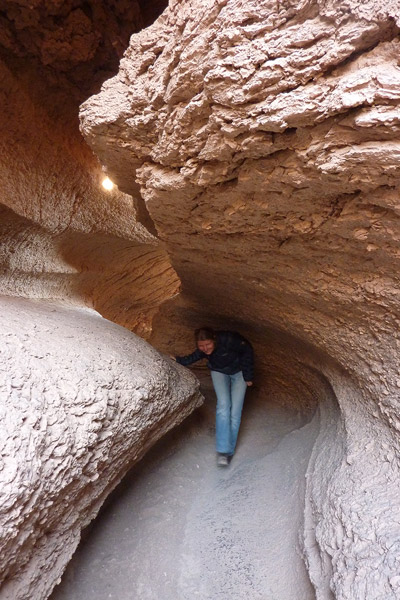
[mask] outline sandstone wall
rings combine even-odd
[[[5,600],[44,599],[48,597],[79,542],[81,529],[94,518],[104,500],[133,463],[140,459],[149,447],[167,431],[186,417],[201,401],[196,380],[188,371],[163,357],[140,338],[102,318],[90,309],[66,307],[60,303],[1,297],[0,333],[2,353],[0,372],[1,450],[0,476],[1,484],[0,523],[1,598]]]
[[[101,164],[84,142],[78,130],[75,112],[71,117],[71,104],[76,103],[76,90],[68,83],[65,88],[57,88],[48,82],[41,70],[26,63],[24,67],[10,59],[0,63],[1,100],[0,133],[0,172],[3,185],[0,192],[2,241],[0,251],[0,276],[2,293],[30,297],[57,298],[93,306],[105,316],[145,336],[149,335],[153,315],[162,301],[178,292],[179,282],[165,251],[140,220],[151,228],[152,224],[138,200],[115,189],[108,193],[100,186],[104,175]]]
[[[202,318],[218,323],[229,320],[268,345],[268,332],[281,332],[283,362],[287,335],[312,349],[302,359],[326,377],[340,405],[342,426],[326,415],[309,476],[308,522],[312,524],[305,537],[310,573],[320,599],[378,598],[395,599],[399,593],[399,517],[396,499],[399,493],[399,383],[397,363],[399,320],[398,308],[399,172],[399,2],[336,2],[312,1],[279,3],[232,0],[173,2],[155,24],[132,38],[117,76],[105,83],[100,94],[88,100],[81,108],[81,126],[86,139],[126,192],[139,184],[148,209],[181,280],[184,295],[175,309],[188,317],[181,325],[188,331]],[[159,344],[168,346],[176,319],[168,313],[161,329],[168,332]]]
[[[138,3],[61,2],[52,4],[39,2],[5,2],[0,15],[0,252],[1,336],[0,395],[2,461],[0,465],[1,492],[0,513],[0,598],[14,600],[47,598],[77,546],[82,528],[96,515],[103,501],[128,469],[165,432],[180,421],[200,403],[196,381],[178,367],[172,365],[135,336],[104,319],[87,306],[146,338],[150,335],[153,317],[161,303],[178,292],[180,283],[165,251],[153,234],[154,226],[141,199],[118,190],[107,192],[100,187],[104,173],[102,165],[87,146],[78,129],[78,104],[114,72],[131,33],[143,24]],[[145,21],[151,18],[152,10],[145,10]]]

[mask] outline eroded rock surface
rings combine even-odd
[[[173,1],[154,25],[133,37],[116,77],[105,83],[100,94],[88,100],[81,109],[82,132],[125,193],[135,189],[139,181],[146,205],[182,282],[184,297],[160,314],[159,347],[168,347],[173,329],[179,322],[178,338],[189,340],[187,332],[203,317],[218,324],[232,320],[259,343],[258,357],[271,329],[285,332],[315,348],[308,356],[322,353],[316,361],[305,355],[303,360],[319,369],[330,382],[341,408],[343,426],[326,417],[326,436],[319,439],[310,468],[305,542],[311,576],[319,599],[397,598],[400,592],[399,508],[399,382],[397,360],[399,341],[399,168],[400,80],[399,1],[285,2],[230,0],[189,1]],[[267,373],[269,366],[261,357],[260,371]]]
[[[2,241],[0,251],[0,293],[37,298],[57,298],[91,306],[107,317],[145,336],[149,336],[153,316],[161,302],[177,293],[180,284],[166,253],[154,236],[154,226],[140,197],[127,195],[117,189],[107,193],[100,185],[105,174],[101,164],[85,143],[79,131],[77,114],[79,103],[98,88],[101,81],[115,71],[130,34],[150,19],[152,12],[149,7],[141,9],[138,3],[113,2],[113,6],[100,3],[61,2],[51,6],[40,0],[36,2],[5,3],[1,15],[0,56],[0,175],[2,182],[0,197],[0,213]],[[159,1],[153,7],[153,13],[162,8]]]
[[[176,369],[138,339],[84,307],[93,307],[105,317],[148,338],[154,315],[163,301],[178,293],[180,282],[163,247],[155,236],[155,230],[142,199],[117,189],[107,193],[100,185],[106,170],[87,146],[78,129],[78,103],[99,89],[101,81],[115,73],[130,34],[155,18],[163,8],[162,0],[146,7],[144,2],[78,2],[3,2],[0,13],[0,259],[0,294],[9,297],[1,299],[1,359],[0,408],[2,415],[2,448],[0,520],[0,597],[8,600],[45,599],[49,594],[78,543],[81,530],[95,515],[106,497],[134,461],[141,457],[151,444],[195,408],[200,400],[194,379],[181,369]]]
[[[143,456],[149,447],[201,403],[198,382],[189,372],[162,356],[140,338],[101,317],[92,310],[67,307],[56,303],[1,297],[0,326],[2,360],[0,373],[1,449],[0,479],[1,483],[0,524],[1,598],[5,600],[42,599],[47,598],[79,542],[81,529],[95,516],[104,500],[133,463]]]

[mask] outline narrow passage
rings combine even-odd
[[[158,444],[128,475],[112,495],[96,520],[88,529],[59,586],[55,588],[50,600],[194,600],[314,600],[315,596],[301,554],[301,543],[306,469],[318,428],[318,416],[309,422],[297,412],[284,408],[275,397],[256,402],[248,392],[236,455],[228,468],[218,468],[215,461],[214,440],[214,396],[209,379],[205,377],[202,385],[207,403]]]

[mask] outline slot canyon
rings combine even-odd
[[[1,400],[0,509],[1,600],[63,600],[116,598],[126,600],[396,600],[400,599],[400,374],[397,360],[400,343],[400,8],[399,0],[169,0],[4,0],[0,7],[0,265]],[[255,385],[247,392],[238,450],[228,468],[217,468],[215,457],[215,398],[206,366],[183,367],[170,358],[194,351],[193,330],[202,325],[239,332],[252,342],[256,359]],[[110,191],[101,186],[106,175],[116,184]]]

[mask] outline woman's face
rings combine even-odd
[[[214,340],[210,339],[211,340],[202,340],[197,342],[197,345],[198,349],[208,355],[209,355],[213,352],[215,348],[215,344]]]

